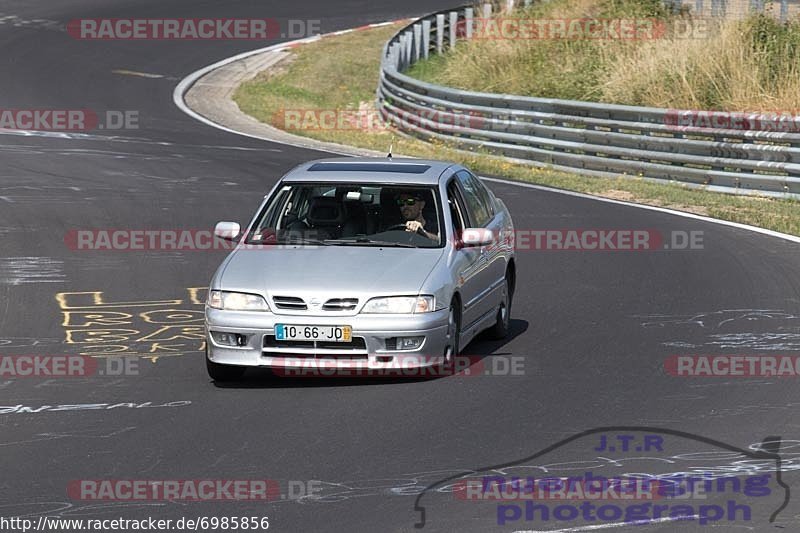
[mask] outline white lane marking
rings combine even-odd
[[[112,73],[117,74],[124,75],[141,77],[145,78],[156,79],[164,78],[164,75],[141,72],[124,69],[116,69],[111,71]]]
[[[0,135],[32,136],[39,137],[45,137],[69,139],[91,138],[96,137],[100,138],[100,136],[82,133],[71,133],[54,131],[38,130],[24,130],[0,128]]]
[[[593,525],[572,527],[554,530],[522,530],[516,531],[513,533],[561,533],[589,531],[614,528],[628,526],[638,526],[661,523],[679,520],[697,519],[700,515],[691,515],[693,516],[671,517],[666,517],[650,520],[644,520]]]
[[[729,221],[717,219],[701,215],[674,210],[666,208],[628,202],[607,198],[600,197],[578,192],[559,189],[528,183],[481,176],[481,179],[488,181],[551,192],[587,199],[626,206],[649,210],[722,225],[738,228],[786,240],[800,244],[800,237],[750,225]]]
[[[0,25],[10,24],[16,27],[30,27],[38,29],[55,29],[60,31],[64,29],[63,25],[59,21],[46,19],[24,19],[16,15],[5,15],[4,13],[0,13]]]
[[[330,33],[309,38],[292,41],[246,52],[224,59],[193,72],[180,81],[173,91],[173,101],[178,108],[191,117],[205,124],[229,133],[266,141],[273,143],[315,151],[347,156],[352,156],[352,153],[317,147],[312,148],[288,141],[271,139],[260,135],[251,134],[235,130],[217,123],[195,112],[186,105],[183,97],[196,81],[210,72],[233,62],[265,52],[286,50],[298,45],[332,35]],[[800,244],[800,237],[745,224],[727,221],[666,208],[616,200],[582,193],[526,183],[486,177],[481,179],[517,186],[535,189],[582,198],[660,212],[671,215],[694,219],[750,231],[794,242]],[[394,21],[377,24],[382,25],[392,24],[399,21]]]
[[[66,275],[64,271],[64,264],[62,260],[46,257],[9,257],[0,259],[0,285],[16,285],[36,283],[62,283],[66,281]]]
[[[207,125],[226,132],[250,138],[269,141],[277,144],[293,146],[298,145],[288,142],[274,140],[261,136],[238,131],[227,127],[213,121],[197,113],[186,105],[183,97],[188,90],[201,78],[210,72],[233,62],[258,54],[273,51],[280,51],[285,50],[290,43],[282,43],[246,52],[227,58],[191,73],[178,83],[173,92],[173,101],[178,108],[185,113],[195,119]],[[341,155],[350,155],[344,152],[330,152],[327,150],[320,150],[325,152],[334,153]]]
[[[222,60],[191,73],[178,83],[173,92],[173,101],[178,108],[191,117],[205,124],[226,132],[250,138],[267,141],[272,143],[339,155],[347,156],[352,155],[345,151],[337,151],[321,148],[311,148],[286,141],[272,139],[259,135],[238,131],[219,124],[197,113],[187,106],[183,98],[187,91],[201,78],[210,72],[234,62],[262,53],[275,51],[275,52],[288,50],[302,44],[313,42],[325,37],[333,35],[333,33],[329,33],[277,44],[238,54]],[[375,26],[393,24],[400,21],[390,21],[376,24]]]

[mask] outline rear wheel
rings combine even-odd
[[[510,328],[510,318],[512,298],[513,282],[508,272],[503,282],[501,303],[497,313],[496,323],[489,331],[489,336],[497,341],[503,339],[508,336]]]
[[[245,368],[240,366],[224,365],[212,362],[208,357],[208,350],[206,347],[206,362],[208,375],[215,381],[220,382],[235,380],[241,378],[245,371]]]

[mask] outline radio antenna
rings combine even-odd
[[[387,155],[387,158],[391,160],[393,156],[392,151],[393,153],[393,148],[394,136],[392,136],[390,143],[389,151]]]

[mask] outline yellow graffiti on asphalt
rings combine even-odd
[[[137,356],[155,362],[161,357],[171,357],[205,351],[204,314],[203,306],[208,288],[186,288],[185,296],[177,299],[163,300],[118,302],[108,300],[102,291],[74,292],[58,292],[55,297],[61,311],[66,344],[77,345],[81,355],[103,357]]]

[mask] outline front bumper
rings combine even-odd
[[[272,313],[227,311],[206,308],[206,340],[209,358],[213,363],[242,366],[326,370],[334,368],[343,370],[354,369],[372,370],[409,369],[442,365],[447,342],[448,309],[413,315],[355,315],[345,316],[313,315],[281,315]],[[348,325],[352,327],[353,343],[340,345],[326,344],[322,347],[318,346],[299,348],[289,343],[271,342],[276,324],[336,326]],[[397,350],[386,340],[398,337],[424,337],[422,345],[414,350]],[[209,333],[213,332],[243,335],[244,344],[236,347],[217,344]]]

